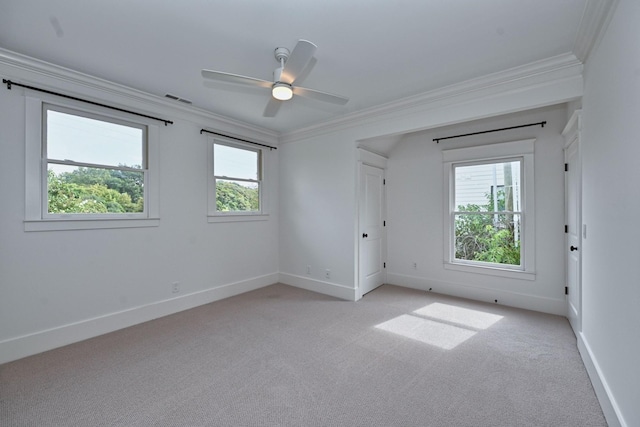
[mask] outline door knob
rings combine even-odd
[[[368,236],[368,235],[369,234],[363,233],[362,237],[365,238],[369,237]]]
[[[574,246],[570,246],[570,251],[574,251],[578,250],[578,247]]]

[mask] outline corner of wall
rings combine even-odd
[[[279,282],[284,284],[319,293],[337,298],[348,301],[356,301],[357,298],[356,293],[357,289],[329,282],[306,278],[297,275],[280,272],[279,277]]]
[[[609,427],[615,427],[619,426],[624,427],[628,425],[625,422],[618,406],[612,394],[611,390],[589,345],[583,334],[579,333],[577,336],[577,343],[580,354],[588,374],[591,380],[594,390],[602,409]]]

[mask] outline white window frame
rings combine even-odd
[[[26,149],[25,164],[25,231],[45,231],[145,227],[159,226],[158,149],[158,126],[143,120],[133,120],[127,115],[103,111],[99,108],[89,108],[79,102],[69,101],[60,102],[59,100],[44,96],[42,97],[25,97],[26,114],[25,145]],[[144,174],[144,209],[143,213],[85,214],[50,214],[48,210],[47,157],[45,137],[46,108],[53,110],[113,123],[126,124],[146,129],[146,170],[141,170]]]
[[[268,197],[266,173],[266,158],[267,151],[261,147],[234,141],[225,138],[217,137],[210,137],[208,147],[208,166],[207,170],[208,194],[208,222],[212,223],[223,222],[250,221],[262,221],[269,219],[268,206]],[[235,179],[232,177],[223,177],[215,175],[214,166],[214,148],[215,144],[223,145],[244,150],[255,152],[259,154],[259,179],[257,180],[259,187],[259,199],[260,211],[239,211],[221,212],[217,211],[216,198],[216,179],[224,178]]]
[[[534,175],[534,139],[525,140],[471,147],[446,150],[442,150],[443,160],[444,186],[443,190],[444,198],[444,210],[443,214],[444,222],[444,269],[528,280],[535,280],[535,218]],[[508,161],[521,159],[521,204],[521,266],[514,266],[455,259],[455,234],[454,213],[456,208],[455,203],[455,165],[465,165]]]

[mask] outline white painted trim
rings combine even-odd
[[[221,214],[216,215],[207,215],[207,223],[218,223],[237,222],[260,221],[264,221],[269,220],[269,214],[227,214],[229,215]]]
[[[491,159],[496,159],[520,156],[534,153],[534,147],[535,139],[528,139],[526,140],[489,144],[462,148],[442,150],[443,162],[479,161]]]
[[[349,301],[356,301],[356,293],[357,289],[337,284],[308,278],[296,275],[281,272],[279,275],[279,282],[284,284],[319,293],[331,296],[337,298]]]
[[[48,94],[42,94],[42,96],[25,96],[25,213],[24,230],[29,232],[71,230],[153,227],[158,226],[160,216],[159,155],[160,147],[158,126],[149,119],[131,119],[122,113],[107,111],[101,108],[63,99],[58,99]],[[95,115],[98,120],[102,118],[126,121],[146,128],[147,136],[147,171],[145,175],[145,212],[138,214],[114,214],[110,216],[89,214],[69,215],[50,215],[45,212],[47,202],[46,185],[46,160],[42,154],[43,140],[43,104],[76,110],[80,113]]]
[[[51,231],[76,230],[105,229],[134,228],[151,227],[156,227],[160,225],[160,218],[150,218],[128,219],[119,218],[117,219],[60,219],[44,220],[24,221],[24,230],[28,232]]]
[[[358,158],[360,163],[380,168],[381,169],[387,169],[387,164],[388,158],[382,155],[366,149],[362,147],[358,147]]]
[[[605,31],[619,0],[587,0],[581,21],[576,35],[576,39],[572,50],[578,59],[583,63],[585,63],[590,53],[597,45],[601,36]]]
[[[373,123],[384,125],[386,120],[401,117],[410,120],[409,116],[431,110],[441,110],[477,101],[485,108],[471,116],[460,119],[444,120],[437,117],[443,115],[442,110],[430,119],[433,123],[418,121],[412,128],[390,129],[386,126],[386,133],[375,132],[369,135],[358,135],[359,139],[424,130],[432,127],[457,123],[492,116],[499,113],[492,113],[486,109],[487,101],[491,100],[494,106],[499,98],[509,98],[512,94],[522,102],[523,96],[528,100],[527,105],[514,108],[501,107],[499,114],[503,114],[560,103],[582,96],[582,64],[573,54],[567,53],[455,84],[375,107],[344,115],[326,122],[280,135],[280,143],[289,143],[337,131]],[[535,96],[527,99],[522,91],[533,91]],[[558,88],[559,83],[563,89]]]
[[[624,418],[598,363],[583,333],[577,335],[577,345],[582,359],[593,386],[594,390],[604,414],[606,420],[609,427],[626,427],[629,425],[625,422]]]
[[[25,221],[42,221],[42,186],[43,180],[41,175],[43,170],[41,161],[42,155],[42,100],[31,97],[25,97]]]
[[[160,139],[158,126],[153,124],[147,124],[147,171],[148,180],[144,185],[148,187],[146,196],[147,196],[146,204],[148,204],[147,215],[147,219],[160,218]]]
[[[493,302],[497,299],[498,304],[552,314],[556,315],[565,316],[566,310],[566,303],[563,297],[559,299],[544,297],[528,294],[488,288],[475,285],[469,285],[414,276],[405,275],[394,273],[387,273],[387,280],[389,284],[415,289],[427,291],[430,289],[433,292],[480,301]]]
[[[214,136],[209,136],[207,140],[207,200],[208,204],[207,219],[208,223],[230,222],[263,221],[269,219],[270,195],[271,160],[269,157],[270,150],[266,150],[266,148],[240,142],[234,141],[229,138]],[[214,149],[215,144],[225,145],[234,148],[242,149],[259,153],[261,178],[259,181],[260,195],[260,211],[248,212],[218,212],[216,201],[216,178],[214,168]]]
[[[443,265],[444,269],[469,273],[489,275],[513,279],[534,281],[536,279],[536,275],[535,271],[525,271],[516,269],[500,268],[493,264],[488,265],[470,264],[465,264],[461,262],[444,262]]]
[[[572,114],[564,128],[561,134],[566,139],[570,139],[570,135],[581,130],[581,121],[582,109],[576,109]],[[565,148],[567,147],[570,141],[565,141]]]
[[[277,283],[279,278],[277,272],[261,276],[223,285],[197,292],[105,315],[5,340],[0,342],[0,364],[8,362],[87,339],[192,308],[237,295]]]

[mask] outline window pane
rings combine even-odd
[[[53,164],[49,164],[47,185],[48,195],[48,213],[53,214],[78,213],[120,214],[125,213],[142,213],[144,206],[144,172],[110,169],[77,167]]]
[[[251,182],[216,179],[216,210],[219,212],[232,212],[234,211],[255,212],[260,210],[259,203],[259,184]]]
[[[490,211],[494,212],[507,211],[521,212],[520,161],[502,162],[455,167],[455,203],[454,210],[459,211]]]
[[[48,159],[69,160],[76,162],[115,166],[143,167],[144,134],[142,129],[51,110],[47,110],[47,155]]]
[[[494,214],[472,213],[455,214],[455,258],[460,260],[477,261],[520,266],[521,234],[521,223],[522,219],[520,214]]]
[[[214,172],[215,176],[255,180],[259,180],[259,153],[256,151],[242,149],[219,144],[214,144]]]

